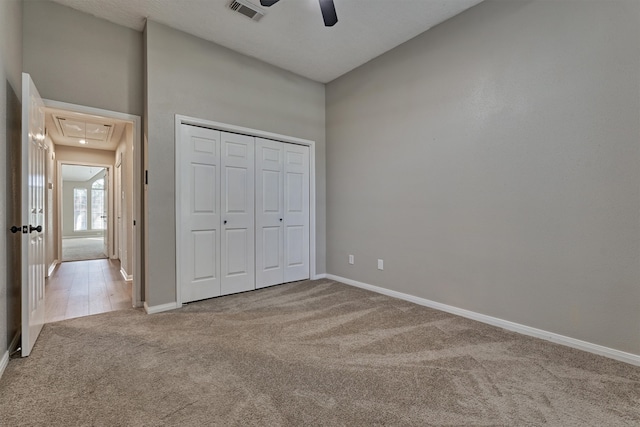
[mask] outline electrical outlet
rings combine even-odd
[[[382,259],[378,259],[377,266],[377,267],[379,270],[383,270],[384,269],[383,266],[383,261]]]
[[[348,260],[349,264],[353,265],[354,263],[354,255],[349,254],[351,255],[348,256]]]

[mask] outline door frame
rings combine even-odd
[[[133,162],[133,218],[134,223],[133,256],[132,306],[137,307],[142,307],[144,298],[143,291],[145,287],[144,266],[147,262],[143,257],[143,239],[142,241],[144,222],[143,210],[142,161],[142,122],[140,116],[92,107],[47,99],[43,99],[45,107],[67,110],[85,114],[95,115],[130,122],[132,126],[133,144],[133,156],[129,161]]]
[[[62,165],[71,165],[102,168],[106,169],[108,178],[109,185],[111,185],[113,174],[113,165],[100,163],[77,161],[56,160],[56,185],[58,189],[56,198],[57,222],[56,226],[59,232],[56,244],[60,262],[65,262],[62,258],[62,245],[63,235],[62,231],[63,221],[63,188]],[[106,254],[108,259],[113,259],[114,239],[111,234],[114,232],[113,215],[112,211],[115,204],[111,202],[114,193],[111,188],[107,188],[108,217],[106,234],[108,253]],[[91,218],[87,218],[88,223]]]
[[[315,141],[229,124],[176,114],[175,119],[175,195],[180,193],[184,180],[182,166],[182,157],[181,125],[191,125],[226,132],[235,133],[287,143],[302,145],[309,147],[309,224],[309,256],[310,280],[320,279],[316,271],[316,170],[315,166],[316,152],[316,145]],[[183,257],[179,250],[178,245],[181,240],[181,229],[182,219],[181,208],[175,198],[175,214],[176,220],[175,224],[176,284],[176,308],[182,307],[181,287],[179,278],[182,277],[182,265]]]

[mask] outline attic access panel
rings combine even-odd
[[[71,138],[85,139],[89,142],[107,142],[111,138],[113,131],[113,126],[99,123],[69,119],[55,115],[55,122],[61,135]]]

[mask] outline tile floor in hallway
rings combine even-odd
[[[119,260],[99,259],[84,261],[64,262],[58,265],[52,275],[47,279],[45,287],[46,309],[45,319],[46,323],[128,308],[132,307],[131,290],[131,283],[124,280],[120,273],[120,264]]]

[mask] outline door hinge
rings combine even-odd
[[[148,185],[148,170],[145,170],[145,185]]]

